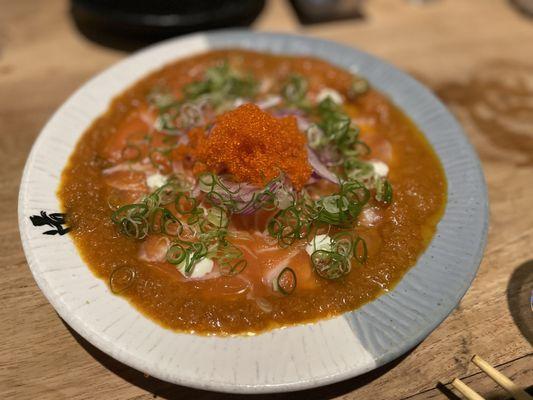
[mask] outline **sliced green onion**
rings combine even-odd
[[[348,258],[334,251],[316,250],[311,255],[311,260],[314,271],[321,277],[325,279],[332,280],[338,279],[348,274],[351,270],[351,266]]]
[[[382,178],[377,180],[376,185],[376,200],[381,203],[387,205],[392,202],[393,192],[392,186],[387,179]]]
[[[297,284],[297,278],[295,272],[289,267],[285,267],[278,276],[276,280],[276,287],[278,291],[285,295],[289,295],[289,294],[293,293],[296,288]]]
[[[167,249],[166,260],[170,263],[176,265],[182,264],[186,259],[188,257],[188,253],[184,245],[180,243],[174,243]]]
[[[306,97],[308,88],[308,84],[307,80],[303,77],[294,73],[293,75],[289,76],[287,83],[284,86],[282,90],[282,95],[287,102],[291,105],[301,106],[305,105],[306,101]]]
[[[119,226],[121,231],[127,236],[133,237],[137,239],[141,239],[147,236],[149,230],[148,211],[148,207],[144,204],[130,204],[118,208],[111,216],[112,221]]]
[[[351,180],[357,180],[361,181],[370,179],[374,174],[374,170],[372,164],[360,160],[356,157],[349,157],[344,160],[343,167],[344,171],[347,177]]]
[[[111,193],[110,194],[107,198],[107,202],[110,209],[115,211],[119,209],[120,208],[122,203],[122,199],[120,195],[120,191],[116,189],[112,189]]]
[[[354,151],[356,155],[361,156],[367,156],[371,154],[371,148],[364,142],[360,140],[358,140],[354,142]]]
[[[285,209],[281,210],[273,217],[268,221],[267,228],[269,235],[279,240],[278,243],[281,247],[287,247],[294,243],[297,240],[302,239],[302,224],[301,213],[296,206],[293,205]]]
[[[184,215],[191,214],[195,214],[198,208],[198,200],[195,198],[190,196],[190,194],[185,192],[181,192],[176,195],[174,200],[176,211],[180,214]]]
[[[240,273],[245,269],[247,265],[247,261],[243,257],[243,252],[234,245],[229,242],[224,240],[219,247],[218,252],[215,258],[219,265],[219,270],[222,275],[227,276],[231,276],[236,275]]]
[[[348,95],[352,99],[366,93],[369,89],[369,84],[367,80],[363,78],[359,77],[355,77],[349,90]]]
[[[351,256],[354,245],[353,234],[350,232],[340,232],[332,236],[331,240],[332,244],[332,248],[334,251],[347,258]]]
[[[109,279],[109,286],[112,293],[117,294],[122,293],[131,287],[134,283],[136,279],[137,275],[136,271],[134,268],[127,265],[123,265],[116,268],[111,272]]]
[[[165,234],[169,236],[178,236],[182,233],[183,229],[183,225],[179,219],[167,209],[162,207],[157,207],[152,210],[150,214],[150,228],[152,232]]]
[[[360,173],[358,164],[360,156],[367,156],[372,151],[366,143],[359,139],[359,128],[352,121],[350,116],[342,110],[342,106],[336,103],[328,96],[317,105],[316,112],[320,118],[318,124],[324,136],[324,140],[320,144],[314,143],[315,149],[319,151],[324,149],[330,153],[334,152],[338,154],[338,163],[343,165],[345,175],[350,179],[365,179],[367,171],[363,174]]]
[[[114,212],[111,217],[115,223],[119,223],[125,217],[142,217],[146,215],[148,211],[148,207],[144,204],[129,204],[121,207]]]
[[[227,227],[229,223],[229,219],[227,214],[225,210],[220,207],[215,206],[208,209],[207,213],[206,220],[210,223],[215,227],[219,229]]]
[[[178,189],[175,182],[171,181],[172,182],[168,182],[156,190],[155,195],[158,196],[160,205],[168,205],[174,201],[177,194]]]
[[[147,97],[149,102],[154,105],[158,108],[161,109],[167,108],[174,104],[176,101],[175,97],[171,94],[168,90],[159,88],[155,88],[151,90]]]
[[[224,62],[208,69],[205,72],[203,80],[188,84],[183,89],[186,98],[190,100],[194,100],[206,98],[217,107],[220,107],[223,103],[236,98],[251,98],[255,96],[257,86],[257,82],[250,76],[245,76],[230,68],[228,62]]]
[[[224,264],[220,270],[221,274],[227,276],[233,276],[238,274],[244,271],[244,270],[247,266],[247,261],[243,259],[239,259],[232,263],[230,262]]]
[[[357,237],[354,242],[353,247],[353,254],[355,258],[358,262],[362,264],[366,262],[368,255],[368,251],[366,241],[361,237]]]
[[[189,250],[189,256],[186,260],[186,265],[185,263],[184,271],[187,276],[191,275],[197,262],[206,257],[208,252],[208,248],[204,242],[191,242]]]

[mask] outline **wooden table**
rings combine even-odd
[[[460,377],[486,397],[495,400],[506,396],[468,360],[476,352],[523,386],[533,385],[533,314],[528,304],[533,281],[533,20],[523,16],[503,0],[440,0],[421,5],[403,0],[374,0],[366,3],[364,20],[301,27],[284,1],[271,0],[254,25],[255,29],[297,32],[349,44],[372,53],[411,73],[431,87],[456,113],[481,157],[490,192],[491,220],[488,244],[477,278],[459,306],[443,324],[412,352],[392,364],[364,376],[334,385],[294,395],[265,396],[260,398],[429,399],[457,398],[438,383],[449,384],[453,377]],[[27,266],[20,242],[17,224],[17,197],[22,168],[33,141],[52,112],[79,86],[94,74],[126,56],[125,52],[106,48],[87,40],[72,24],[66,1],[0,0],[0,156],[4,164],[0,173],[0,399],[114,399],[189,398],[212,399],[231,398],[225,395],[198,391],[157,381],[117,362],[85,342],[64,324],[38,289]]]

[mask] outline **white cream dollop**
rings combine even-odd
[[[321,89],[316,98],[317,102],[320,102],[324,100],[328,97],[334,102],[338,104],[343,104],[344,100],[341,94],[337,91],[333,89],[329,88],[324,88],[322,89]]]
[[[379,160],[372,160],[368,161],[373,167],[375,174],[379,176],[380,177],[385,177],[387,176],[389,172],[389,168],[387,164]]]
[[[187,278],[192,279],[198,279],[203,277],[213,271],[214,261],[208,258],[203,258],[197,262],[194,266],[192,273],[190,275],[186,275],[183,266],[185,265],[181,264],[178,266],[178,270]]]
[[[306,252],[310,255],[312,255],[315,251],[320,250],[330,251],[331,249],[331,239],[328,235],[324,234],[320,234],[315,236],[311,242],[311,243],[307,244],[306,249],[305,247]]]
[[[149,189],[152,191],[164,185],[167,181],[167,177],[158,173],[153,174],[149,175],[146,178],[146,182]]]

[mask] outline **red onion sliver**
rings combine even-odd
[[[313,169],[316,174],[325,179],[333,183],[339,184],[337,176],[326,167],[320,160],[314,151],[308,147],[308,160]]]

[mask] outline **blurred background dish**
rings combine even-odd
[[[299,19],[302,24],[310,24],[322,22],[329,22],[337,20],[343,20],[362,17],[362,10],[363,0],[290,0],[292,5],[294,8]]]
[[[75,24],[81,33],[91,40],[105,46],[126,50],[133,50],[154,42],[174,36],[198,31],[234,27],[245,27],[251,25],[263,11],[266,0],[184,0],[180,1],[162,0],[143,1],[139,0],[118,0],[114,1],[98,0],[71,0],[71,14]],[[305,25],[337,21],[355,20],[364,18],[363,12],[364,0],[289,0],[291,5],[300,22]]]
[[[117,0],[113,1],[101,0],[71,0],[71,12],[78,29],[91,40],[112,47],[137,47],[169,37],[201,30],[208,30],[229,27],[240,27],[250,25],[261,12],[266,0],[248,0],[244,1],[226,0],[182,0],[178,1],[166,0]]]

